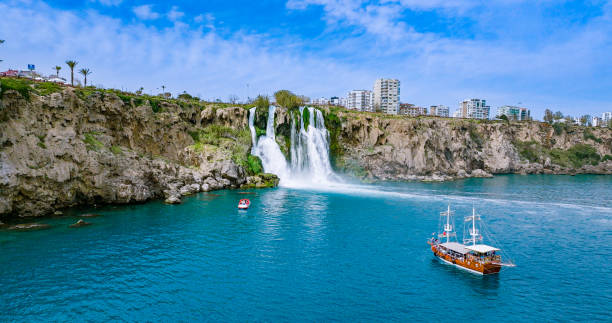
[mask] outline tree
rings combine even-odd
[[[298,96],[291,92],[287,90],[278,90],[274,95],[277,104],[288,109],[296,109],[300,107],[300,106],[304,104],[304,98]]]
[[[194,97],[186,92],[185,90],[183,93],[178,95],[178,99],[189,100],[195,99],[194,98]]]
[[[5,40],[0,39],[0,44],[2,44],[6,41]],[[1,60],[0,60],[1,63],[3,61]]]
[[[553,112],[551,110],[547,109],[546,108],[544,112],[544,116],[543,120],[548,123],[551,124],[552,124],[554,118],[553,116]]]
[[[61,66],[55,66],[54,68],[56,71],[56,76],[59,77],[59,71],[61,70]]]
[[[507,122],[506,123],[510,122],[509,121],[508,117],[504,114],[503,114],[499,116],[499,119]]]
[[[270,104],[269,97],[266,95],[258,95],[254,102],[255,106],[259,109],[266,109],[268,108]]]
[[[74,86],[74,69],[78,62],[71,60],[69,60],[65,62],[69,67],[71,71],[71,85]]]
[[[86,88],[87,84],[87,76],[91,74],[90,70],[88,68],[84,68],[79,71],[80,75],[81,73],[84,77],[84,85]]]
[[[582,116],[581,116],[579,120],[580,120],[580,124],[583,126],[588,126],[590,125],[590,121],[591,119],[590,115],[584,115]]]
[[[140,87],[136,92],[136,94],[141,95],[142,95],[144,88],[145,87]]]
[[[558,111],[554,113],[553,118],[555,120],[559,120],[564,118],[564,114],[563,116],[562,112]]]

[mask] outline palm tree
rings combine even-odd
[[[78,62],[71,60],[69,60],[65,62],[69,67],[71,70],[71,85],[74,86],[74,68],[78,63]]]
[[[1,39],[0,40],[0,44],[4,43],[6,41]],[[3,61],[1,60],[0,60],[1,63]]]
[[[59,77],[59,71],[61,70],[61,66],[56,66],[54,67],[56,71],[56,76]]]
[[[86,88],[87,84],[87,75],[91,74],[90,70],[87,68],[83,68],[85,69],[82,69],[78,72],[84,76],[84,85]]]

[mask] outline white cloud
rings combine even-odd
[[[215,18],[211,13],[207,13],[205,14],[201,14],[195,17],[194,18],[194,22],[198,24],[201,24],[208,28],[213,29],[215,28],[214,24]]]
[[[230,94],[237,94],[243,98],[284,88],[313,97],[341,95],[354,88],[370,88],[377,77],[398,77],[402,83],[402,100],[422,105],[445,104],[454,108],[459,100],[471,96],[484,97],[494,106],[522,102],[541,111],[547,107],[578,115],[585,111],[599,112],[611,109],[612,64],[607,53],[612,52],[612,8],[607,9],[606,14],[568,32],[563,28],[559,35],[532,46],[525,46],[520,39],[463,39],[416,31],[398,17],[399,4],[352,6],[352,1],[346,1],[346,7],[335,3],[325,9],[325,19],[330,29],[356,25],[363,33],[344,33],[328,42],[323,42],[317,51],[304,50],[303,42],[313,42],[288,35],[285,39],[271,39],[265,35],[223,32],[223,37],[214,28],[214,15],[203,14],[193,18],[196,23],[193,27],[177,22],[168,27],[159,28],[137,21],[130,23],[91,11],[85,13],[54,9],[38,1],[26,6],[19,2],[1,2],[0,9],[6,19],[0,19],[0,31],[20,29],[21,33],[6,33],[7,42],[2,47],[2,68],[25,68],[26,64],[33,63],[44,73],[53,73],[52,67],[69,59],[78,60],[80,66],[93,70],[91,81],[96,84],[133,90],[143,86],[146,92],[156,92],[162,84],[175,93],[184,91],[207,98],[226,98]],[[146,16],[162,17],[149,6]],[[385,31],[395,31],[397,35],[387,36]]]
[[[173,21],[177,21],[178,20],[184,16],[184,13],[180,11],[178,11],[178,7],[177,6],[173,6],[167,15],[169,20]]]
[[[228,38],[223,38],[214,32],[190,28],[183,24],[176,24],[172,27],[160,29],[137,22],[126,24],[119,20],[93,12],[81,14],[51,8],[39,2],[30,8],[0,3],[0,9],[9,19],[0,19],[0,30],[22,30],[6,40],[12,45],[3,47],[3,67],[20,67],[30,63],[36,64],[38,70],[46,74],[54,73],[52,67],[69,59],[76,59],[81,67],[91,68],[93,75],[88,81],[110,87],[134,90],[143,85],[145,92],[160,92],[159,88],[163,83],[167,89],[175,93],[185,91],[208,98],[226,98],[230,94],[236,94],[243,98],[261,93],[270,94],[279,89],[286,88],[302,93],[319,93],[321,88],[337,88],[337,79],[325,79],[321,77],[322,69],[340,79],[360,80],[370,82],[368,76],[332,60],[323,58],[302,56],[298,53],[266,46],[266,40],[257,35],[237,33]],[[66,68],[59,73],[66,75]],[[49,26],[42,30],[39,26]]]
[[[145,20],[152,20],[157,19],[160,17],[159,13],[153,11],[152,9],[152,5],[141,5],[139,6],[133,7],[133,11],[136,16],[140,19]]]
[[[92,2],[98,2],[103,5],[108,6],[117,6],[122,3],[122,0],[89,0]]]

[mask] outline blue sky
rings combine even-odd
[[[31,62],[42,73],[53,73],[53,67],[69,59],[77,60],[80,67],[89,67],[93,73],[88,79],[96,85],[134,90],[142,86],[149,93],[158,93],[162,85],[174,93],[185,91],[209,99],[238,95],[241,99],[261,93],[270,94],[279,89],[287,89],[312,97],[344,96],[351,89],[370,89],[377,77],[399,78],[401,82],[401,101],[426,106],[443,103],[454,109],[462,99],[475,97],[487,99],[493,108],[506,104],[520,104],[532,108],[535,117],[540,118],[544,109],[549,108],[573,115],[589,114],[596,115],[612,108],[612,1],[434,0],[363,1],[357,0],[219,1],[165,1],[95,0],[71,1],[3,0],[0,4],[0,39],[7,40],[0,48],[0,69],[15,68],[23,69]],[[60,74],[69,75],[65,66]]]

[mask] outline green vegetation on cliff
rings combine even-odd
[[[242,166],[246,170],[248,174],[253,175],[261,173],[263,169],[261,161],[257,156],[250,155],[251,138],[249,129],[244,128],[240,129],[236,129],[229,127],[216,124],[213,124],[189,133],[194,142],[193,149],[198,152],[202,152],[207,150],[212,151],[220,151],[230,155],[231,159],[238,165]]]
[[[570,167],[579,168],[585,165],[596,165],[601,161],[605,161],[606,157],[602,158],[594,147],[586,144],[577,144],[566,150],[555,148],[547,148],[540,144],[534,141],[516,141],[514,144],[518,151],[521,157],[531,162],[543,163],[546,158],[550,158],[550,161],[554,164],[565,167]]]

